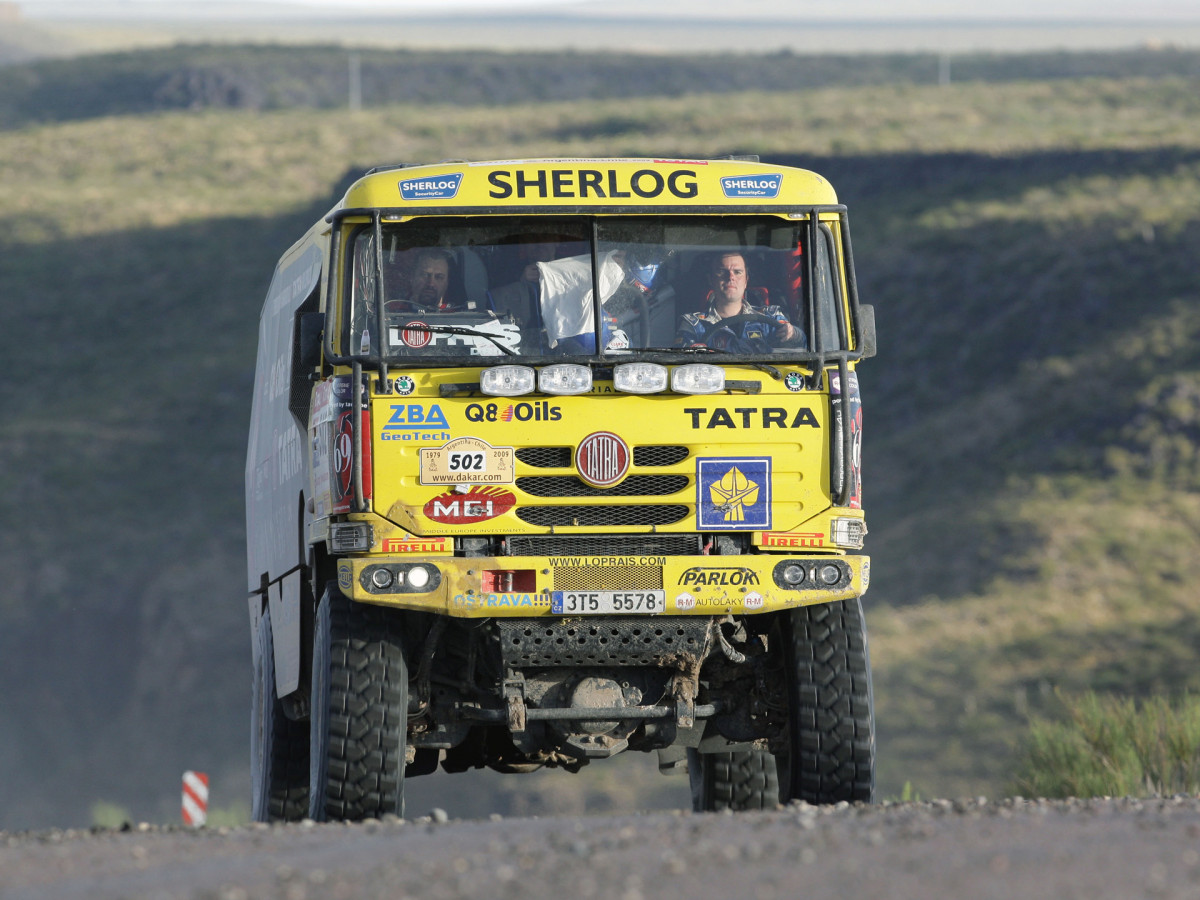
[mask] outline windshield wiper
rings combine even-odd
[[[484,338],[490,341],[505,354],[511,356],[518,354],[500,341],[495,335],[465,327],[436,324],[432,325],[418,322],[414,322],[403,325],[404,330],[422,331],[431,333],[448,334]]]
[[[695,353],[708,353],[729,355],[731,351],[721,348],[715,348],[704,345],[695,345],[682,347],[653,347],[637,348],[639,352]],[[759,362],[744,362],[739,364],[748,366],[764,372],[769,375],[775,380],[782,380],[782,376],[778,369],[771,365]]]

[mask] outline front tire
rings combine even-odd
[[[783,799],[819,804],[873,801],[875,785],[875,741],[873,699],[866,627],[859,598],[804,607],[791,610],[784,622],[784,645],[789,684],[789,721],[788,750],[777,755]]]
[[[699,812],[760,810],[777,808],[780,800],[779,783],[775,758],[770,752],[759,750],[701,753],[694,749],[688,749],[688,771],[694,811]]]
[[[299,821],[308,813],[309,731],[306,723],[291,720],[285,714],[282,702],[277,698],[273,654],[273,635],[269,613],[264,611],[257,626],[256,637],[257,642],[252,701],[251,753],[252,757],[252,816],[255,821]]]
[[[312,674],[312,712],[310,718],[310,790],[309,816],[318,821],[375,819],[387,814],[403,816],[407,729],[408,673],[397,612],[359,604],[345,597],[334,582],[330,582],[318,607],[315,626]]]

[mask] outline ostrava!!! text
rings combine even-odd
[[[515,190],[516,198],[525,199],[532,189],[538,198],[586,198],[590,196],[607,199],[629,198],[635,196],[646,199],[662,196],[664,191],[682,200],[697,197],[698,189],[695,172],[690,170],[675,170],[665,174],[653,169],[638,169],[625,180],[617,170],[565,169],[539,169],[533,174],[521,171],[497,170],[488,175],[488,181],[494,188],[488,193],[491,198],[502,199],[512,197]]]

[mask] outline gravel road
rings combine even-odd
[[[1170,799],[943,801],[862,807],[792,805],[769,813],[715,814],[669,813],[617,816],[449,820],[439,811],[422,819],[321,825],[311,823],[192,831],[142,825],[126,831],[64,831],[0,833],[0,899],[140,898],[226,900],[308,900],[502,898],[615,898],[619,900],[690,897],[747,900],[847,898],[1088,898],[1200,898],[1200,798],[1179,797]]]

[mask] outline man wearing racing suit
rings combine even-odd
[[[676,338],[676,345],[706,345],[724,349],[739,349],[729,345],[764,341],[773,346],[806,347],[805,333],[789,321],[782,307],[768,303],[753,305],[748,297],[748,274],[744,255],[735,251],[713,255],[708,276],[711,289],[707,295],[708,311],[685,314],[680,322]],[[739,320],[733,328],[720,326],[722,322],[740,316],[756,316],[774,320],[773,324],[762,321]],[[764,301],[769,299],[765,290],[755,289],[751,294],[760,293]],[[758,347],[740,349],[762,349]]]

